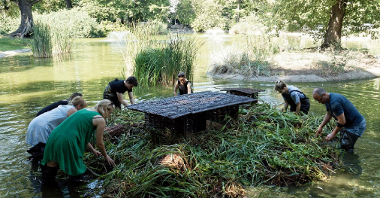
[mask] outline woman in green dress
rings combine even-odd
[[[105,127],[105,118],[108,118],[114,109],[113,103],[109,99],[104,99],[97,104],[94,108],[88,110],[84,109],[76,112],[68,118],[52,131],[46,144],[43,160],[41,161],[42,167],[42,183],[50,183],[55,181],[55,177],[59,168],[64,172],[71,176],[78,176],[82,174],[86,171],[86,167],[83,162],[83,156],[86,149],[88,149],[97,155],[103,155],[105,160],[111,165],[114,165],[114,161],[107,155],[103,141],[103,134]],[[95,134],[96,140],[96,144],[100,152],[96,151],[89,142]]]

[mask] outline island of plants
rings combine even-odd
[[[113,118],[109,120],[109,127],[116,125],[122,125],[123,130],[120,135],[111,134],[105,137],[108,154],[115,160],[117,167],[110,167],[99,157],[89,154],[84,158],[90,174],[95,178],[102,180],[104,184],[91,193],[111,197],[211,197],[215,196],[228,197],[244,197],[247,187],[265,185],[288,186],[296,186],[327,178],[338,161],[338,150],[324,143],[322,138],[315,138],[315,130],[323,117],[311,115],[302,116],[291,113],[283,112],[266,104],[259,104],[250,106],[240,107],[238,119],[226,116],[222,124],[209,121],[205,131],[197,133],[191,138],[182,138],[168,130],[160,131],[144,127],[144,114],[128,110],[115,112]],[[328,125],[326,130],[330,130],[332,126]]]

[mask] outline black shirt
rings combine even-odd
[[[128,89],[124,84],[124,80],[120,80],[116,79],[115,80],[110,82],[106,88],[105,88],[103,96],[104,99],[110,99],[117,98],[117,96],[116,92],[124,94],[126,91],[131,92],[132,92],[132,89]]]

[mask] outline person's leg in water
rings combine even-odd
[[[45,185],[54,186],[58,185],[58,183],[56,179],[56,176],[59,168],[58,163],[54,162],[48,162],[44,165],[41,165],[41,169],[42,173],[41,179],[42,185]]]
[[[347,127],[343,128],[343,129],[340,134],[341,136],[341,149],[343,149],[347,151],[348,152],[354,152],[354,146],[359,137],[361,137],[364,132],[366,128],[366,122],[364,118],[358,125],[346,128]]]

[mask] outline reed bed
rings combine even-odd
[[[35,23],[33,30],[33,43],[32,48],[34,57],[45,58],[52,57],[56,57],[67,53],[71,53],[73,45],[73,40],[70,36],[70,32],[67,29],[63,28],[52,27],[40,21]]]
[[[326,178],[333,169],[332,164],[337,161],[337,150],[328,145],[323,143],[323,139],[314,137],[314,132],[322,118],[311,115],[301,117],[290,113],[284,113],[267,105],[259,105],[249,108],[241,108],[237,119],[226,117],[224,126],[209,124],[206,131],[198,133],[192,138],[176,140],[170,143],[164,141],[158,144],[152,143],[152,136],[160,133],[163,137],[169,134],[168,131],[158,131],[148,130],[143,127],[144,115],[135,111],[119,112],[111,119],[111,123],[121,123],[125,125],[126,130],[124,135],[108,139],[106,143],[108,153],[115,161],[117,165],[113,169],[102,162],[101,158],[97,159],[92,155],[86,155],[85,161],[90,171],[104,181],[103,187],[97,193],[101,193],[105,197],[245,197],[245,187],[263,185],[290,186],[299,185]],[[329,124],[327,128],[332,129]]]
[[[193,68],[199,47],[204,43],[192,37],[181,37],[178,35],[159,35],[159,27],[153,23],[148,23],[143,25],[133,25],[130,30],[131,34],[130,33],[127,39],[127,57],[131,57],[125,61],[133,68],[133,75],[139,80],[139,84],[145,86],[161,84],[164,85],[173,85],[176,81],[178,72],[183,71],[187,74],[187,78],[191,81],[193,76]]]
[[[52,51],[53,45],[51,35],[51,31],[49,26],[39,21],[38,21],[34,23],[33,32],[33,39],[32,46],[33,56],[43,58],[52,57]]]

